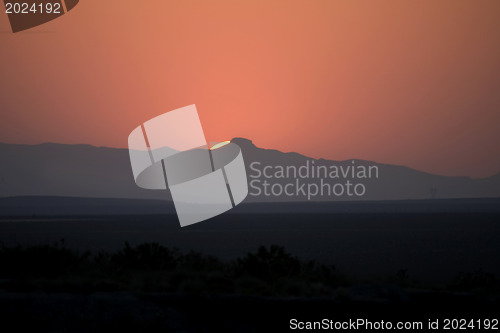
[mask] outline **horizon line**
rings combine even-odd
[[[230,141],[237,139],[248,140],[255,148],[263,150],[272,150],[284,154],[296,154],[312,160],[323,160],[333,162],[343,162],[356,160],[357,161],[371,162],[380,165],[385,165],[406,168],[419,172],[441,177],[458,178],[468,178],[472,180],[478,180],[491,178],[500,175],[500,170],[488,176],[476,177],[465,175],[455,176],[457,175],[449,175],[434,173],[427,171],[421,170],[408,166],[404,165],[387,163],[357,158],[351,158],[342,160],[338,160],[322,158],[314,158],[298,152],[293,151],[287,152],[272,148],[263,148],[255,145],[252,140],[242,137],[233,137]],[[36,146],[49,145],[72,146],[86,146],[99,149],[107,149],[128,150],[129,148],[125,147],[99,146],[87,143],[71,143],[49,142],[44,142],[31,144],[27,143],[16,143],[0,142],[0,145],[25,146],[29,146],[33,147]]]

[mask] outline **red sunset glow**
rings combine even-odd
[[[34,144],[46,142],[77,143],[126,148],[128,134],[141,123],[167,111],[196,103],[208,142],[240,137],[251,139],[259,147],[298,152],[311,157],[340,160],[354,158],[401,165],[438,174],[484,177],[500,172],[500,1],[451,1],[256,1],[158,1],[84,0],[67,15],[27,31],[12,35],[6,14],[0,15],[0,40],[2,59],[0,66],[0,142]]]

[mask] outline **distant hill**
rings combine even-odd
[[[127,149],[119,149],[99,147],[87,145],[71,145],[47,143],[38,145],[22,145],[0,144],[0,196],[61,196],[84,197],[162,199],[171,198],[167,192],[145,190],[136,186],[133,178]]]
[[[321,159],[312,159],[294,152],[286,153],[275,150],[258,148],[248,139],[236,138],[232,140],[242,148],[250,183],[255,175],[263,171],[263,166],[271,166],[270,170],[276,170],[276,166],[293,166],[297,169],[309,163],[316,167],[323,166],[328,170],[333,166],[346,168],[350,166],[364,166],[368,168],[375,165],[378,169],[378,178],[364,179],[353,179],[349,173],[346,178],[336,179],[326,179],[325,182],[332,184],[337,182],[344,183],[349,179],[353,184],[359,182],[363,184],[366,191],[364,195],[359,197],[343,195],[342,196],[326,195],[308,198],[304,195],[289,197],[285,195],[277,197],[249,196],[246,201],[309,201],[352,200],[397,200],[420,199],[469,198],[494,197],[500,197],[500,173],[492,177],[481,179],[472,179],[468,177],[451,177],[435,175],[415,170],[407,167],[384,164],[361,160],[334,161]],[[267,181],[283,185],[293,183],[297,180],[293,176],[281,179],[273,178]],[[307,184],[314,183],[321,185],[320,179],[311,177],[300,181]],[[250,166],[253,161],[257,161],[261,164],[254,168],[260,171],[251,170]],[[261,177],[261,183],[265,178]],[[262,189],[262,185],[256,187]]]
[[[132,174],[127,149],[104,148],[87,145],[48,144],[26,145],[0,144],[0,197],[27,196],[40,196],[147,199],[170,200],[169,191],[142,190],[135,185]],[[331,184],[348,181],[364,183],[365,194],[359,197],[344,195],[340,196],[328,195],[310,197],[310,201],[365,200],[389,200],[500,197],[500,174],[485,179],[472,179],[468,177],[448,177],[435,175],[404,167],[359,160],[333,161],[321,159],[315,160],[296,153],[285,153],[275,150],[258,148],[248,139],[236,138],[232,141],[237,143],[242,149],[249,180],[265,181],[264,177],[254,178],[257,172],[249,167],[254,161],[261,169],[266,166],[274,170],[276,166],[288,166],[294,168],[300,168],[308,163],[317,166],[344,168],[352,165],[361,166],[376,166],[378,170],[378,178],[366,179],[351,179],[350,175],[336,179],[325,179],[324,182]],[[279,195],[273,196],[249,195],[244,202],[304,201],[308,201],[307,197],[300,193],[293,196]],[[281,186],[298,181],[295,177],[272,178],[268,182]],[[319,178],[298,179],[304,183],[319,183]],[[256,194],[256,190],[251,188],[249,193]]]

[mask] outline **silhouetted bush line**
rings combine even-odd
[[[500,283],[493,273],[482,271],[484,270],[480,269],[472,272],[463,272],[458,275],[451,284],[449,288],[452,290],[460,291],[477,292],[486,292],[496,290],[497,292],[500,288]]]
[[[165,292],[196,294],[242,294],[272,296],[331,296],[354,281],[335,271],[334,266],[321,264],[311,261],[304,261],[288,253],[280,246],[261,247],[255,252],[229,262],[222,262],[218,258],[196,252],[181,253],[178,249],[165,247],[157,243],[145,243],[133,247],[127,242],[123,249],[115,253],[100,252],[93,255],[89,252],[80,253],[67,248],[63,240],[52,245],[43,245],[27,247],[0,247],[0,288],[12,291],[41,291],[86,293],[104,291]],[[480,270],[475,272],[461,274],[450,284],[449,289],[453,291],[499,291],[499,282],[494,275]],[[407,270],[399,270],[396,275],[396,283],[403,287],[409,287]]]
[[[320,264],[310,261],[304,262],[286,252],[282,246],[261,247],[255,252],[230,262],[222,262],[218,258],[196,252],[181,253],[178,249],[165,247],[157,243],[145,243],[133,247],[127,243],[123,249],[115,253],[100,252],[94,255],[89,252],[81,253],[68,249],[62,241],[52,245],[5,247],[0,247],[0,279],[5,280],[0,287],[10,290],[66,291],[71,292],[122,291],[206,293],[269,295],[314,295],[330,293],[339,286],[347,284],[347,280],[335,272],[334,267]]]

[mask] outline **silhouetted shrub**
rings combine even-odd
[[[84,292],[127,290],[149,292],[153,291],[193,293],[213,293],[228,294],[237,293],[259,295],[316,295],[329,293],[339,285],[340,278],[335,272],[333,266],[320,265],[312,261],[302,261],[288,253],[281,246],[261,247],[254,253],[249,253],[243,257],[230,262],[222,262],[217,258],[192,251],[184,254],[156,243],[146,243],[135,246],[126,243],[123,249],[113,254],[101,251],[93,256],[88,252],[80,254],[68,248],[62,243],[28,247],[4,247],[0,248],[1,278],[9,278],[9,282],[4,282],[2,286],[11,290],[34,290]]]
[[[269,250],[264,246],[259,247],[257,253],[249,253],[244,257],[236,260],[236,275],[248,275],[267,280],[293,275],[298,275],[300,272],[301,264],[298,258],[292,256],[286,252],[283,247],[274,245],[269,248]]]
[[[177,263],[179,254],[176,249],[171,250],[157,243],[147,243],[141,244],[135,247],[131,247],[129,243],[126,243],[124,249],[113,255],[109,259],[108,265],[113,265],[123,269],[140,270],[166,270],[175,268]],[[102,263],[106,256],[101,252],[100,257],[96,257],[97,261]]]
[[[178,266],[184,269],[198,271],[202,272],[204,271],[206,272],[214,270],[222,271],[225,269],[225,265],[221,263],[218,259],[212,256],[202,254],[194,251],[191,251],[186,254],[177,257],[177,262]]]
[[[81,255],[65,247],[63,239],[61,242],[50,245],[41,245],[24,248],[20,246],[14,247],[4,247],[0,248],[0,277],[11,278],[50,277],[54,277],[72,272],[75,273],[87,263],[91,252],[86,252]]]
[[[453,290],[464,291],[479,291],[484,290],[491,291],[499,288],[499,283],[497,279],[494,274],[481,270],[480,269],[472,272],[463,272],[458,275],[453,282],[449,288]]]

